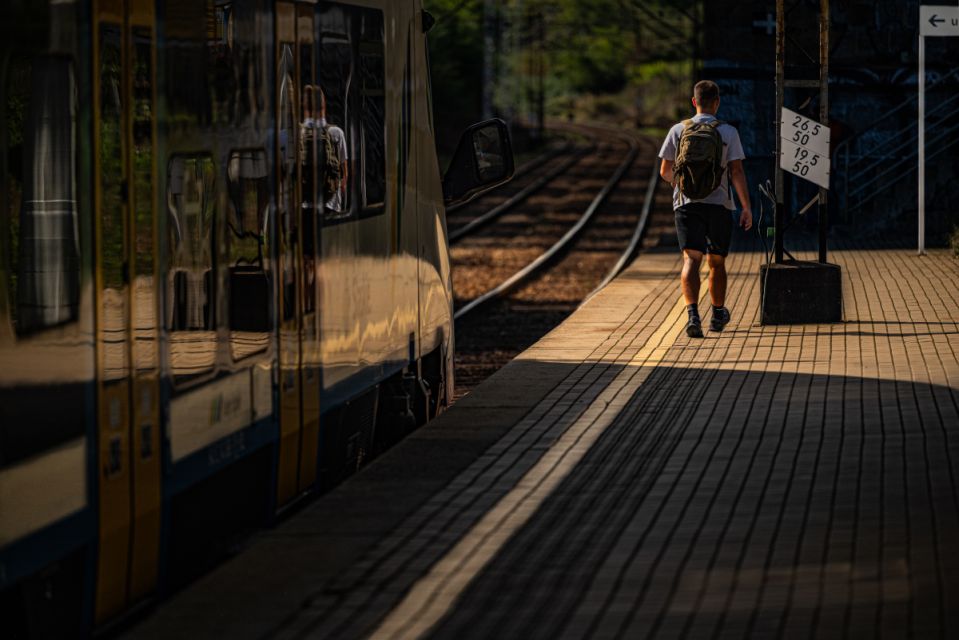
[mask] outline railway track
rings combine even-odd
[[[656,148],[653,141],[629,132],[592,126],[569,127],[589,141],[547,162],[516,193],[483,212],[477,210],[464,222],[459,215],[450,218],[457,329],[457,398],[465,393],[557,325],[580,304],[617,275],[639,251],[648,228],[668,228],[657,216],[669,200],[665,189],[657,189]]]

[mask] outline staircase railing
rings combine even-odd
[[[916,173],[918,123],[914,121],[886,135],[878,136],[876,142],[866,149],[862,148],[865,136],[872,133],[883,124],[910,108],[916,109],[917,96],[912,95],[852,136],[837,145],[832,153],[832,166],[839,179],[834,182],[834,190],[841,195],[843,217],[850,222],[854,221],[857,213],[869,202],[905,178]],[[959,122],[959,91],[927,108],[927,160],[931,160],[959,144]],[[928,92],[959,76],[959,66],[927,86]]]

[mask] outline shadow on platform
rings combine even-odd
[[[530,514],[514,532],[476,527],[486,514],[530,484],[529,474],[595,399],[601,389],[624,372],[624,367],[601,362],[588,366],[518,360],[441,419],[419,431],[309,511],[311,542],[338,566],[297,566],[315,586],[300,593],[300,608],[270,633],[302,632],[324,637],[360,637],[372,632],[418,583],[428,593],[421,610],[440,607],[443,613],[430,635],[437,637],[650,637],[658,634],[703,637],[715,634],[775,635],[785,631],[816,635],[839,629],[845,635],[908,631],[921,635],[958,628],[957,612],[945,606],[959,594],[948,578],[959,573],[959,509],[954,475],[959,454],[959,436],[946,427],[955,423],[959,394],[955,388],[898,380],[721,368],[657,366],[544,501],[520,506]],[[486,560],[467,554],[443,581],[429,575],[472,535],[480,548],[499,537],[504,540]],[[336,544],[361,530],[369,543],[377,530],[385,536],[370,549],[337,553]],[[287,542],[304,535],[302,526],[283,526],[270,537]],[[565,410],[547,425],[551,406]],[[497,408],[483,398],[502,400]]]

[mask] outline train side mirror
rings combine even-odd
[[[514,161],[508,129],[505,123],[499,119],[491,119],[471,126],[462,134],[455,153],[443,179],[444,202],[448,206],[467,201],[482,192],[504,183],[512,178],[514,170]]]

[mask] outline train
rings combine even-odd
[[[446,208],[509,180],[514,170],[508,128],[501,120],[481,121],[464,132],[444,174],[439,168],[431,102],[427,34],[434,21],[418,0],[5,0],[0,9],[0,415],[0,632],[5,638],[84,637],[120,626],[133,613],[205,572],[250,532],[269,525],[308,496],[334,485],[449,404],[453,387],[454,328]]]

